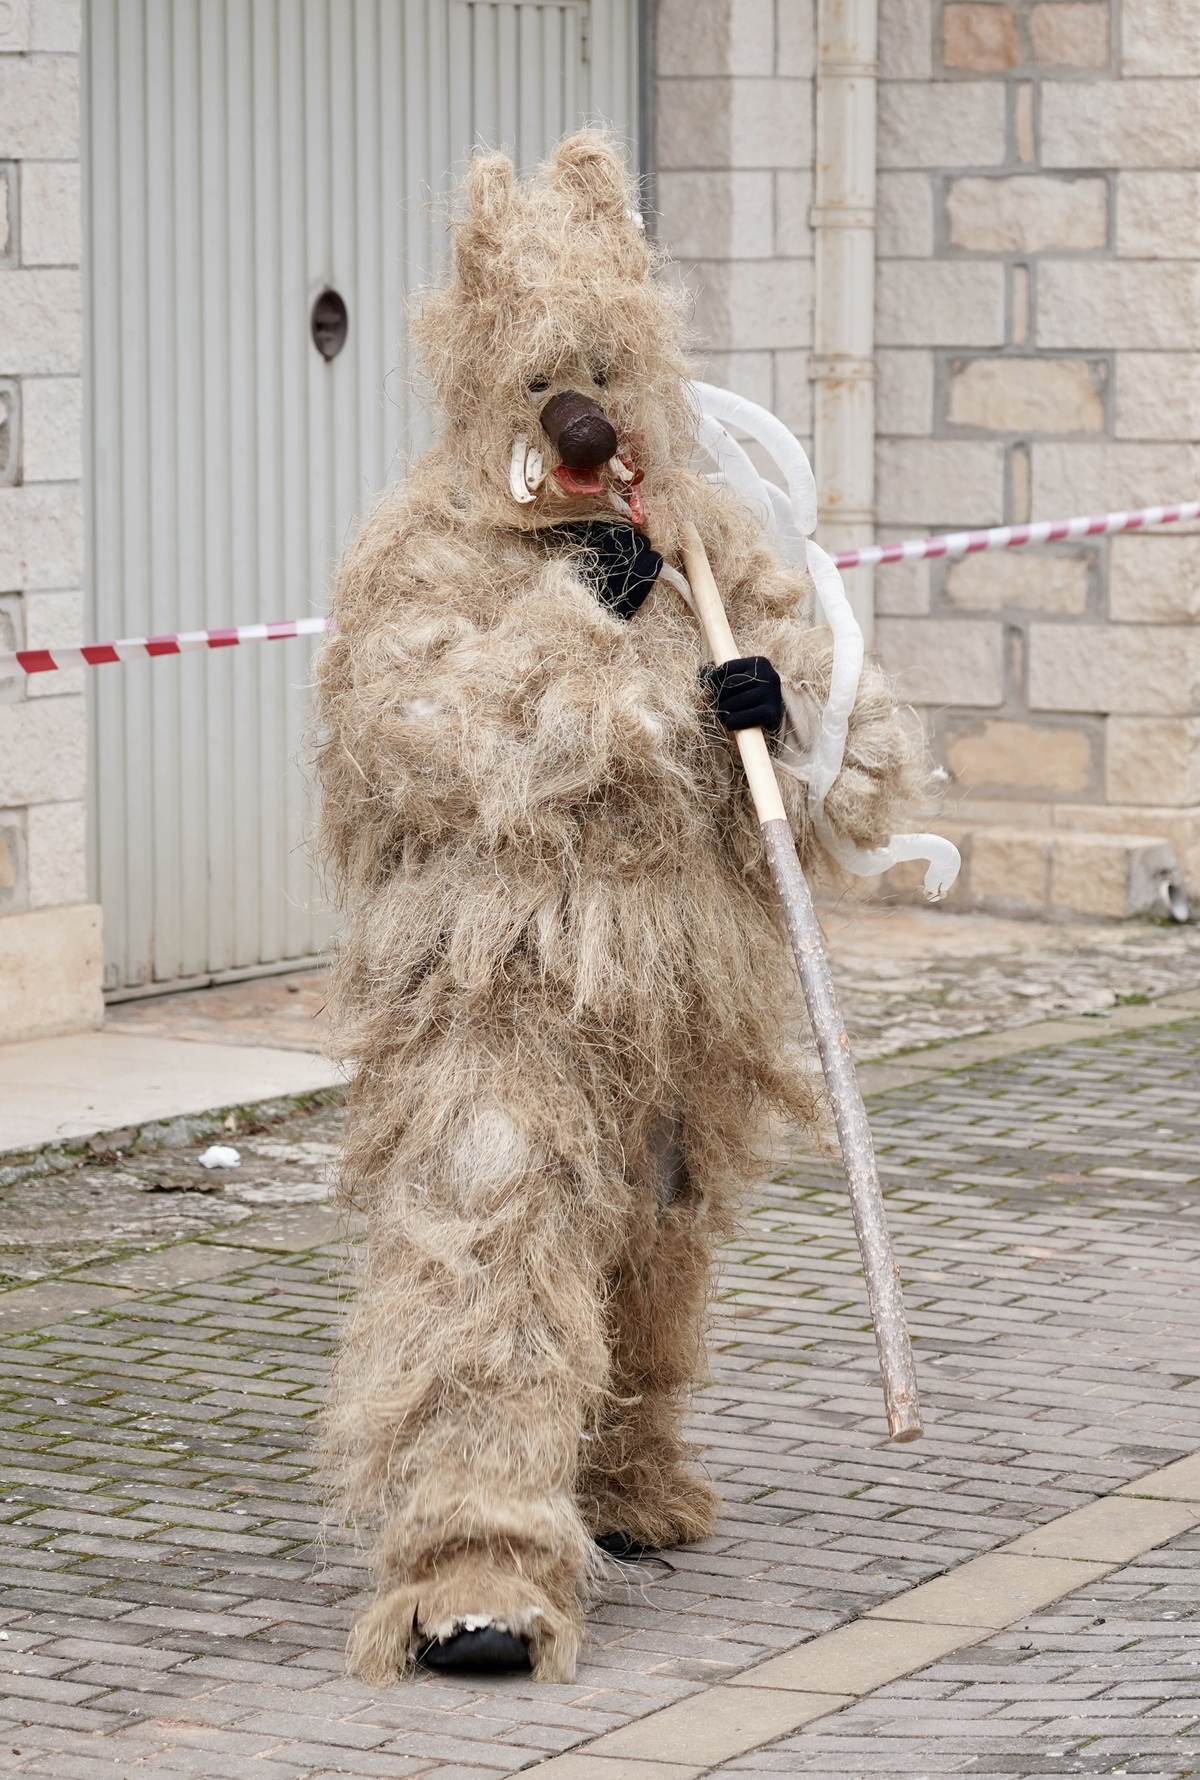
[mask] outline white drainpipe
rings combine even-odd
[[[812,213],[815,256],[814,341],[814,454],[820,512],[819,539],[830,553],[874,541],[874,376],[876,101],[878,0],[818,0],[814,203]],[[869,647],[873,636],[873,570],[860,568],[846,574],[847,592]]]

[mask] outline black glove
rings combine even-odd
[[[770,660],[763,655],[732,659],[721,665],[707,664],[700,669],[701,681],[712,695],[717,717],[727,730],[736,731],[758,727],[774,735],[782,729],[785,713],[780,678]]]
[[[628,622],[648,596],[663,566],[663,558],[633,526],[619,520],[578,521],[557,527],[553,530],[569,538],[578,557],[578,568],[591,585],[599,600],[616,616]]]

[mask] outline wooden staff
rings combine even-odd
[[[761,829],[770,870],[783,910],[837,1126],[878,1351],[890,1437],[897,1442],[913,1441],[923,1433],[913,1357],[905,1319],[898,1267],[891,1244],[868,1121],[811,894],[799,862],[764,733],[758,728],[734,732]],[[683,530],[682,554],[695,605],[712,659],[717,664],[740,657],[700,534],[690,522]]]

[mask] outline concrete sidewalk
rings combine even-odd
[[[324,974],[306,971],[219,988],[125,1002],[109,1010],[104,1030],[0,1046],[0,1155],[222,1110],[303,1096],[339,1084],[339,1072],[320,1055]]]
[[[116,1029],[0,1046],[0,1152],[29,1150],[45,1145],[218,1109],[307,1094],[337,1084],[339,1076],[332,1064],[308,1052],[169,1039]]]

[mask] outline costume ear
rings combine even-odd
[[[475,157],[464,182],[466,209],[456,231],[455,254],[457,268],[463,277],[487,278],[499,256],[511,226],[516,199],[515,173],[512,161],[501,152]]]
[[[624,229],[630,228],[631,199],[623,160],[613,141],[601,131],[583,130],[561,140],[553,153],[550,169],[552,186],[570,199],[583,217],[610,222]]]

